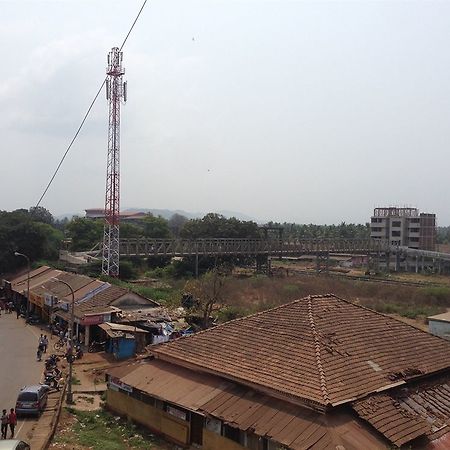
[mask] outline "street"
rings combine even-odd
[[[19,389],[25,385],[38,384],[40,380],[43,367],[43,362],[36,362],[36,353],[40,332],[39,328],[29,325],[25,325],[25,321],[21,318],[16,320],[16,313],[6,314],[3,309],[0,320],[0,409],[9,409],[15,405]],[[28,442],[30,435],[31,429],[36,422],[36,418],[25,418],[19,417],[16,432],[16,436]]]

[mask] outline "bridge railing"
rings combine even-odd
[[[135,255],[148,256],[179,256],[206,255],[265,255],[282,256],[323,253],[362,253],[387,251],[389,247],[382,241],[376,241],[368,239],[312,239],[292,240],[270,239],[246,239],[224,238],[195,239],[191,240],[183,239],[160,239],[137,238],[133,239],[120,239],[120,254],[131,256]]]

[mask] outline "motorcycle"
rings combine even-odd
[[[82,358],[84,354],[82,349],[80,345],[78,343],[75,347],[75,357],[76,359],[80,359]]]
[[[90,345],[88,349],[88,352],[91,353],[95,352],[104,351],[105,345],[106,345],[106,341],[100,342],[93,341]]]

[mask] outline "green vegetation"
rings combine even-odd
[[[53,219],[50,213],[44,208],[38,208],[33,208],[28,211],[25,209],[20,209],[12,212],[0,211],[0,273],[11,272],[16,270],[21,267],[26,266],[26,262],[25,258],[13,256],[15,251],[26,254],[32,262],[41,258],[53,260],[57,258],[61,240],[63,236],[62,232],[53,226]]]
[[[329,238],[340,238],[344,239],[359,238],[364,239],[370,237],[370,227],[368,223],[364,224],[347,224],[344,222],[338,225],[325,225],[305,224],[269,222],[268,225],[275,227],[281,227],[283,230],[283,236],[286,238],[296,239]]]
[[[157,442],[157,440],[154,436],[142,429],[140,429],[131,423],[115,417],[103,410],[91,411],[79,411],[72,408],[66,408],[66,411],[75,419],[75,423],[69,432],[61,433],[55,436],[54,443],[58,444],[75,445],[79,445],[96,450],[126,450],[131,448],[140,449],[152,449]]]

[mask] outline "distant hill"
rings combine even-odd
[[[138,208],[128,208],[122,211],[125,212],[149,212],[155,216],[160,216],[168,220],[175,214],[179,214],[184,216],[188,218],[188,219],[201,218],[208,213],[202,213],[198,212],[194,213],[181,210],[158,209]],[[211,211],[220,214],[227,218],[235,217],[240,220],[249,221],[257,221],[251,217],[241,213],[232,211],[224,210],[218,211]]]
[[[124,212],[130,213],[137,212],[144,212],[153,214],[155,216],[160,216],[168,220],[175,214],[179,214],[188,218],[188,219],[203,218],[207,213],[196,212],[194,213],[181,210],[160,209],[144,208],[127,208],[121,211]],[[212,211],[222,215],[227,218],[235,217],[236,218],[243,221],[253,221],[258,222],[257,220],[247,215],[238,212],[226,210],[222,210],[218,211]],[[82,212],[61,214],[57,216],[53,216],[55,220],[62,220],[66,218],[70,220],[74,217],[85,217],[85,211]]]

